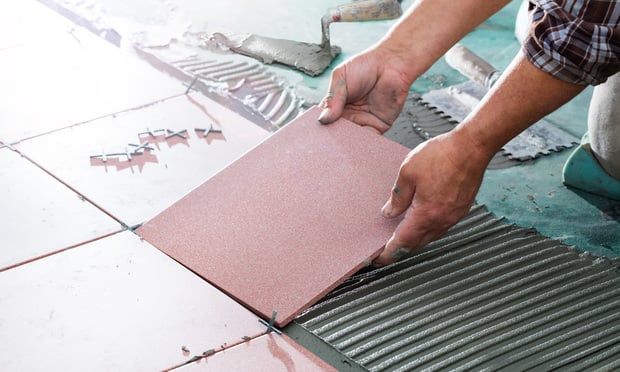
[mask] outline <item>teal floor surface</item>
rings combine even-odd
[[[533,227],[543,234],[597,255],[615,257],[620,255],[620,202],[607,199],[584,192],[569,189],[562,184],[562,166],[573,149],[568,149],[507,169],[487,171],[482,187],[477,197],[477,201],[486,205],[496,215],[505,216],[507,220],[520,226]],[[513,2],[465,38],[462,43],[490,62],[499,69],[505,68],[520,47],[513,34],[515,17],[519,4],[518,0]],[[548,116],[547,120],[579,138],[587,131],[587,112],[592,89],[588,88],[580,95],[563,107]],[[440,75],[444,68],[450,69],[441,62],[430,70]]]

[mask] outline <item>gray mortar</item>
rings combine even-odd
[[[355,275],[294,321],[371,371],[407,370],[424,368],[435,369],[478,370],[482,368],[510,370],[563,368],[579,361],[583,368],[618,366],[620,351],[620,279],[617,268],[620,261],[593,257],[538,234],[532,230],[509,225],[478,206],[443,238],[404,260],[369,273]]]
[[[307,349],[311,351],[323,360],[341,372],[358,372],[369,371],[360,365],[352,359],[337,351],[336,349],[296,323],[292,322],[281,331]]]
[[[226,45],[230,50],[256,59],[266,64],[277,63],[297,69],[311,76],[317,76],[324,72],[330,65],[333,60],[341,51],[339,47],[326,45],[325,47],[317,44],[280,39],[270,38],[257,35],[250,35],[242,41],[240,45],[230,44]]]

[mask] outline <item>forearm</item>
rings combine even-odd
[[[508,142],[518,134],[580,93],[586,86],[568,83],[558,79],[547,73],[540,70],[530,63],[523,55],[519,53],[494,87],[472,113],[453,131],[455,135],[461,135],[479,151],[482,158],[488,160]]]
[[[379,47],[388,51],[387,55],[393,56],[404,65],[401,69],[411,83],[423,73],[451,47],[473,29],[511,1],[508,0],[418,0],[406,12],[399,21],[381,41]]]

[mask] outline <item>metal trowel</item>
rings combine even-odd
[[[463,121],[468,114],[473,110],[498,80],[501,75],[499,70],[461,44],[457,44],[445,54],[445,58],[449,65],[470,79],[470,81],[443,89],[432,90],[421,97],[432,106],[459,122]],[[523,161],[535,158],[541,155],[547,155],[551,152],[571,147],[580,140],[544,119],[541,119],[503,146],[504,153],[511,159]]]
[[[257,35],[250,35],[239,40],[232,38],[220,33],[213,34],[209,41],[214,42],[221,48],[227,49],[236,53],[248,56],[267,64],[277,63],[288,66],[301,71],[311,76],[317,76],[327,69],[335,57],[340,53],[341,49],[330,44],[329,27],[331,23],[340,22],[351,22],[394,19],[399,17],[403,13],[399,0],[362,0],[339,6],[329,10],[321,19],[322,43],[317,44],[265,37]]]

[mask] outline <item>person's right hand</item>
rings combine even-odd
[[[359,125],[376,129],[380,133],[387,131],[400,113],[407,97],[410,86],[413,81],[406,73],[406,62],[399,59],[395,53],[379,46],[376,46],[348,60],[334,69],[331,78],[328,93],[321,103],[323,110],[319,118],[320,123],[327,124],[343,117]]]
[[[490,159],[488,154],[483,151],[465,135],[460,131],[454,130],[426,141],[412,150],[402,164],[390,198],[381,211],[385,218],[394,218],[405,214],[402,220],[380,254],[373,263],[376,266],[387,265],[439,238],[452,226],[468,213],[481,184],[484,172]]]

